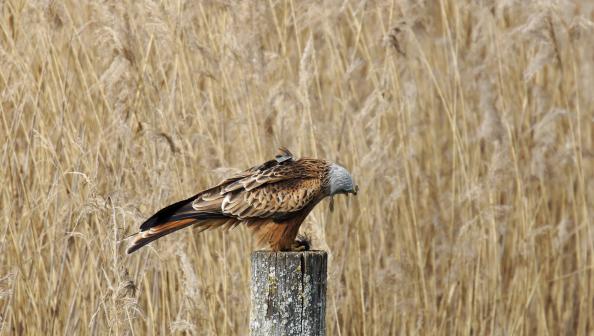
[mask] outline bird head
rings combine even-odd
[[[331,164],[329,174],[329,196],[333,196],[337,194],[351,194],[357,195],[359,187],[355,184],[351,175],[347,169],[337,164]]]

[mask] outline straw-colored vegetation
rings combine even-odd
[[[0,5],[0,334],[151,334],[247,335],[249,312],[249,254],[256,246],[244,227],[228,232],[182,230],[130,256],[124,254],[128,236],[156,209],[206,188],[236,168],[244,168],[272,157],[280,144],[300,155],[332,159],[350,168],[362,190],[356,198],[337,198],[334,213],[324,201],[306,221],[316,246],[331,252],[327,314],[328,335],[448,334],[485,335],[582,335],[594,333],[594,26],[591,6],[565,1],[325,1],[96,1],[1,1]]]

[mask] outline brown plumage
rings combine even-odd
[[[324,197],[342,193],[357,193],[357,187],[346,169],[329,161],[309,158],[293,159],[293,155],[285,148],[281,148],[281,153],[271,160],[228,178],[211,188],[203,191],[190,198],[170,205],[160,210],[141,225],[140,231],[126,252],[131,253],[150,242],[168,234],[194,224],[202,230],[219,227],[232,228],[242,223],[253,229],[261,242],[267,243],[275,252],[302,248],[295,240],[300,226],[309,213]]]

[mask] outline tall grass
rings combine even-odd
[[[29,1],[8,0],[0,5],[0,334],[156,334],[183,333],[202,335],[246,334],[249,315],[249,252],[257,247],[244,227],[228,232],[182,230],[130,256],[124,255],[128,237],[145,218],[161,207],[210,186],[237,168],[243,169],[269,158],[281,144],[299,155],[332,159],[350,168],[362,190],[355,199],[339,199],[332,214],[325,201],[308,217],[304,230],[314,237],[314,246],[330,252],[327,326],[329,335],[448,334],[586,335],[594,332],[594,52],[593,6],[566,1],[294,1]]]

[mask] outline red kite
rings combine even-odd
[[[211,188],[203,191],[187,199],[170,205],[160,210],[143,223],[137,236],[126,252],[131,253],[154,240],[190,225],[196,225],[202,230],[213,228],[232,228],[242,223],[253,229],[261,242],[268,243],[272,250],[277,251],[303,250],[308,248],[304,242],[295,241],[300,226],[313,208],[325,197],[340,194],[357,194],[358,186],[354,183],[350,173],[343,167],[329,161],[309,158],[293,159],[293,155],[285,148],[280,148],[281,153],[271,160],[228,178]]]

